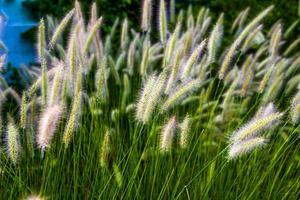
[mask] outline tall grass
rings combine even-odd
[[[263,29],[263,22],[269,13],[276,12],[271,5],[251,20],[246,17],[249,9],[242,11],[233,24],[232,35],[228,35],[223,24],[227,14],[222,14],[214,24],[208,8],[202,8],[197,16],[192,16],[192,9],[181,11],[176,20],[174,1],[169,5],[160,0],[158,14],[158,27],[151,26],[154,15],[151,0],[145,0],[142,6],[143,10],[141,28],[133,29],[126,18],[120,25],[117,19],[111,33],[101,35],[101,25],[106,23],[104,18],[97,16],[96,5],[92,4],[90,20],[84,19],[79,2],[58,24],[49,16],[47,21],[41,20],[38,35],[38,52],[42,70],[27,70],[35,81],[21,97],[8,86],[1,85],[1,137],[0,190],[2,199],[138,199],[296,199],[300,196],[299,150],[299,90],[300,54],[294,43],[286,44],[282,36],[285,32],[282,24],[276,24],[269,30]],[[232,38],[232,44],[224,46],[223,37]]]

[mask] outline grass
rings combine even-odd
[[[58,25],[53,19],[41,20],[38,36],[38,51],[42,69],[31,68],[26,71],[33,84],[25,90],[21,97],[1,81],[1,104],[2,116],[0,178],[1,199],[29,199],[30,195],[39,196],[39,199],[257,199],[296,199],[300,194],[299,169],[300,165],[299,124],[299,90],[297,86],[299,78],[299,53],[297,48],[285,53],[293,44],[282,43],[284,31],[281,25],[275,24],[271,30],[262,29],[251,36],[255,29],[262,24],[268,13],[275,12],[270,6],[253,20],[247,19],[247,11],[242,11],[230,36],[232,43],[228,46],[222,46],[224,15],[216,23],[211,21],[208,9],[204,8],[194,18],[189,11],[181,14],[176,21],[167,20],[165,8],[161,6],[159,18],[163,20],[157,32],[149,21],[150,14],[144,15],[143,32],[134,32],[124,20],[122,25],[114,26],[122,33],[118,36],[112,32],[106,35],[101,35],[99,29],[102,19],[97,16],[95,3],[93,4],[89,21],[84,19],[77,1],[73,10]],[[267,142],[262,145],[254,142],[252,147],[248,143],[261,138]],[[233,157],[229,153],[235,146],[240,148]],[[183,132],[182,123],[187,118],[189,124]],[[144,12],[149,13],[150,6],[144,5]],[[181,141],[183,136],[187,139],[184,146]],[[49,111],[60,109],[61,114]],[[180,30],[174,32],[177,23]],[[247,47],[240,51],[240,46]]]

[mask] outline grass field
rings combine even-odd
[[[50,17],[40,20],[37,48],[41,67],[25,70],[27,78],[33,82],[22,95],[18,94],[1,79],[1,125],[0,199],[248,199],[296,199],[300,197],[300,156],[299,133],[300,111],[300,65],[299,38],[294,38],[292,43],[285,43],[294,27],[284,30],[280,21],[268,30],[262,26],[269,13],[276,12],[271,5],[252,19],[247,18],[249,10],[243,10],[229,28],[222,25],[226,17],[222,13],[216,22],[211,21],[209,9],[203,8],[193,17],[191,10],[175,13],[172,2],[169,8],[160,0],[157,27],[152,24],[156,14],[151,10],[151,0],[144,0],[140,27],[129,27],[127,19],[116,21],[110,34],[102,35],[100,30],[105,21],[105,16],[98,18],[96,4],[92,5],[90,19],[84,19],[79,3],[59,22]],[[225,36],[232,43],[225,47],[222,42]]]

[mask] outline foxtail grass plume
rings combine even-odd
[[[166,43],[165,42],[167,38],[167,20],[166,11],[165,0],[160,0],[159,13],[159,26],[160,40],[162,43]]]
[[[241,128],[234,132],[230,138],[231,143],[234,143],[242,141],[248,138],[252,138],[259,135],[260,134],[264,131],[270,128],[274,127],[275,123],[283,116],[283,113],[275,112],[271,113],[271,114],[264,116],[255,117],[252,119]]]
[[[175,28],[174,32],[168,41],[166,51],[165,49],[166,53],[164,60],[165,60],[164,63],[165,67],[170,63],[171,57],[173,54],[174,49],[179,36],[180,29],[182,24],[178,23]]]
[[[73,138],[73,134],[78,124],[78,121],[81,111],[82,92],[81,91],[77,93],[75,97],[68,120],[66,125],[63,137],[63,142],[67,148],[70,143],[72,138]]]
[[[181,148],[185,149],[187,146],[189,141],[190,129],[190,122],[191,120],[189,116],[190,115],[186,115],[186,116],[183,121],[179,124],[180,132],[180,139],[179,143]]]
[[[181,56],[182,56],[184,49],[184,45],[181,45],[177,51],[174,60],[172,64],[171,72],[171,76],[170,74],[166,87],[165,93],[168,94],[170,94],[169,93],[173,87],[175,82],[176,82],[179,72]]]
[[[280,24],[278,24],[275,28],[272,34],[270,43],[270,47],[269,51],[272,58],[276,58],[274,57],[277,56],[279,48],[281,38],[282,34],[282,25]]]
[[[189,77],[190,73],[191,70],[193,66],[197,61],[199,57],[199,55],[200,57],[205,48],[206,44],[206,40],[203,40],[195,49],[184,66],[183,65],[183,70],[181,78],[183,79],[181,80],[187,79]]]
[[[77,45],[76,43],[77,33],[79,29],[79,25],[78,23],[72,32],[70,38],[69,45],[67,51],[66,63],[67,63],[69,71],[69,75],[72,83],[70,84],[75,84],[73,83],[76,77],[77,57],[76,59],[77,53]]]
[[[219,48],[223,33],[223,15],[222,13],[212,31],[208,40],[208,51],[207,64],[209,64],[215,62],[216,58],[217,51],[218,49]]]
[[[63,110],[62,106],[58,104],[56,104],[50,106],[46,108],[44,112],[43,112],[39,122],[37,138],[36,137],[38,147],[43,151],[50,147],[52,139],[59,123],[60,121]]]
[[[7,131],[6,142],[7,152],[8,156],[13,163],[15,164],[17,163],[20,152],[20,147],[21,149],[20,142],[20,138],[18,129],[15,124],[12,118],[10,117],[9,116],[9,121],[7,127]]]
[[[163,112],[169,109],[178,103],[190,92],[200,87],[201,85],[202,84],[198,81],[200,80],[193,80],[185,84],[179,85],[177,89],[172,93],[171,92],[169,96],[163,104],[161,108]]]
[[[295,49],[300,45],[300,38],[299,38],[295,40],[294,40],[285,51],[283,55],[286,56],[287,56]]]
[[[155,84],[156,76],[154,75],[150,75],[144,84],[142,90],[141,88],[140,94],[138,98],[136,109],[136,119],[140,121],[144,120],[143,119],[143,116],[147,102],[149,101],[151,91],[153,88]]]
[[[266,145],[267,141],[265,138],[261,137],[255,137],[241,142],[235,143],[231,145],[228,154],[228,158],[231,159],[235,159],[238,157],[248,153],[256,149],[265,145]]]
[[[49,48],[50,50],[53,49],[58,39],[61,35],[62,33],[65,29],[67,25],[72,18],[75,12],[75,11],[73,8],[63,19],[60,23],[55,30],[51,39],[49,43]]]
[[[175,133],[176,129],[176,117],[174,116],[171,118],[170,118],[166,125],[165,125],[161,134],[160,141],[160,151],[162,152],[166,152],[170,150],[171,148]]]
[[[20,112],[20,127],[23,129],[25,129],[27,124],[27,98],[25,92],[24,92],[22,96],[22,100]]]
[[[59,101],[60,95],[60,91],[62,87],[63,74],[63,63],[60,63],[59,68],[58,66],[52,83],[51,93],[50,94],[49,105],[52,105]]]
[[[47,64],[46,59],[42,59],[41,61],[42,75],[42,96],[43,104],[45,105],[47,104],[47,100],[48,94],[47,96],[48,90],[48,84],[47,69]]]
[[[272,74],[274,70],[275,64],[272,64],[265,74],[264,75],[262,79],[259,84],[258,91],[261,95],[265,90],[265,88],[266,88],[268,84]]]
[[[47,64],[45,56],[45,24],[43,19],[41,19],[39,24],[38,33],[38,52],[39,60],[41,64],[42,72],[42,92],[43,102],[45,106],[47,102],[47,90],[48,85],[47,74]]]
[[[45,57],[45,23],[43,19],[44,18],[42,18],[39,23],[38,32],[38,56],[40,63]]]
[[[290,115],[293,123],[299,123],[300,121],[300,93],[298,90],[298,93],[296,95],[292,100],[292,104],[290,112]]]
[[[233,43],[225,55],[220,69],[219,72],[219,79],[221,79],[221,80],[225,78],[225,75],[237,51],[237,50],[242,42],[248,35],[267,14],[272,10],[274,6],[271,6],[269,7],[263,11],[246,26],[243,30],[238,36]]]
[[[106,73],[107,59],[107,58],[108,57],[104,56],[102,61],[99,65],[99,67],[98,71],[96,75],[96,83],[97,93],[97,97],[99,101],[105,101],[105,98],[106,100],[108,94],[107,91]]]
[[[125,50],[128,40],[128,21],[126,17],[122,25],[121,38],[121,47],[124,51]]]
[[[166,72],[164,71],[163,71],[156,80],[154,85],[155,86],[151,88],[151,91],[147,99],[147,101],[145,105],[144,110],[142,121],[143,123],[147,123],[150,119],[155,109],[157,104],[160,99],[162,94],[165,87],[166,76]]]
[[[261,31],[263,27],[263,25],[259,24],[261,25],[259,25],[248,35],[243,44],[241,48],[242,53],[243,52],[246,52],[247,51],[250,46],[251,48],[251,44],[255,38]]]
[[[143,50],[142,55],[142,59],[140,67],[140,73],[143,77],[147,72],[147,69],[149,64],[150,50],[150,43],[147,42],[144,47]]]
[[[244,97],[246,96],[248,89],[250,86],[252,82],[253,78],[253,73],[254,75],[252,68],[251,70],[251,65],[250,68],[249,68],[244,76],[243,82],[241,90],[241,96]]]
[[[152,7],[152,3],[151,1],[153,0],[144,0],[143,2],[142,17],[142,21],[141,28],[143,31],[147,31],[150,30],[151,26],[151,21]]]
[[[100,159],[100,166],[103,167],[107,167],[109,163],[108,158],[109,160],[109,156],[111,149],[111,141],[110,136],[111,138],[109,130],[106,130],[101,146]]]
[[[257,112],[255,116],[259,118],[262,117],[267,117],[268,115],[272,115],[271,114],[276,112],[276,108],[273,102],[272,102],[270,103],[269,103],[265,106],[260,108]]]
[[[92,27],[89,34],[88,35],[85,45],[83,49],[83,54],[86,54],[94,38],[102,23],[102,17],[100,17],[95,23]]]

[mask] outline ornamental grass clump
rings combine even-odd
[[[162,1],[143,0],[141,7],[141,25],[137,27],[130,18],[118,19],[110,24],[97,3],[92,4],[89,13],[76,1],[74,7],[60,22],[50,15],[39,21],[37,37],[37,55],[40,66],[19,69],[24,78],[20,81],[28,83],[23,91],[10,85],[0,76],[0,189],[2,199],[17,199],[35,193],[54,199],[216,199],[298,199],[298,164],[300,147],[298,142],[300,65],[298,41],[291,37],[291,28],[279,21],[269,28],[270,23],[263,24],[276,9],[270,6],[255,16],[256,11],[246,7],[231,23],[227,13],[214,15],[209,8],[202,8],[194,15],[197,10],[191,6],[186,10],[179,10],[176,0]],[[265,149],[249,155],[253,151],[263,147]]]

